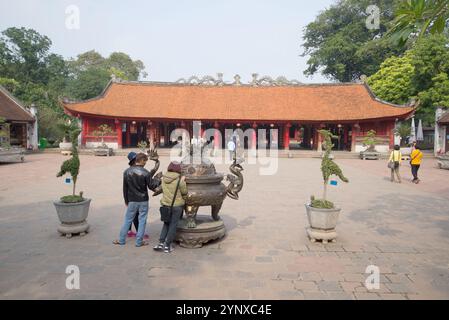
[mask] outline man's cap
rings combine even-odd
[[[133,152],[129,152],[127,157],[129,161],[129,165],[131,165],[131,162],[136,159],[137,155],[137,153]]]

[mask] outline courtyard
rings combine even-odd
[[[147,229],[151,246],[136,248],[133,239],[129,239],[126,246],[115,246],[110,242],[117,237],[124,215],[125,208],[122,196],[122,172],[128,166],[125,156],[99,157],[80,155],[81,165],[77,189],[92,201],[88,219],[91,229],[87,236],[68,239],[60,236],[56,230],[59,222],[52,201],[71,192],[71,187],[55,176],[63,159],[63,155],[41,153],[26,156],[25,163],[0,165],[0,299],[300,299],[449,299],[449,171],[437,169],[434,158],[425,158],[420,173],[422,182],[417,185],[410,182],[410,167],[405,161],[401,169],[403,184],[391,183],[386,161],[363,161],[355,159],[336,159],[351,183],[329,187],[329,198],[342,208],[337,230],[339,235],[336,243],[311,243],[306,236],[307,219],[304,205],[312,195],[322,195],[322,182],[319,159],[280,159],[277,174],[269,176],[259,175],[257,165],[243,165],[245,182],[238,202],[227,198],[220,213],[227,229],[227,236],[200,249],[187,249],[177,246],[172,254],[154,252],[151,247],[157,243],[162,223],[159,218],[159,197],[151,198]],[[371,264],[380,269],[380,289],[369,290],[365,287],[366,269]],[[77,265],[80,271],[80,290],[66,289],[67,265]],[[169,157],[161,157],[161,169],[165,170],[169,162]],[[217,165],[217,171],[227,173],[227,165]],[[209,214],[209,208],[201,208],[199,214]]]

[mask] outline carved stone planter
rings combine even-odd
[[[312,242],[314,242],[317,240],[322,240],[323,243],[327,243],[329,241],[335,242],[336,240],[337,234],[335,230],[338,220],[341,209],[340,208],[328,209],[315,208],[310,206],[309,204],[305,204],[309,225],[307,232],[309,237]]]
[[[445,155],[441,156],[437,156],[438,166],[441,169],[449,169],[449,156]]]
[[[360,154],[360,158],[363,160],[378,160],[380,158],[381,154],[379,152],[375,151],[361,151]]]
[[[112,156],[113,154],[113,149],[111,148],[95,148],[94,151],[94,155],[97,156]]]
[[[61,142],[59,145],[60,151],[61,149],[61,154],[66,155],[71,155],[72,153],[71,151],[72,147],[72,143],[70,142]]]
[[[9,149],[0,149],[0,162],[4,163],[19,162],[24,162],[24,158],[25,150],[22,148],[11,148]]]
[[[89,225],[86,221],[88,215],[91,199],[85,199],[84,201],[76,203],[64,203],[60,201],[55,201],[54,204],[61,224],[58,228],[58,232],[64,235],[68,238],[72,238],[72,234],[79,234],[83,236],[87,233],[89,229]]]

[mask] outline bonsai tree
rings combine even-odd
[[[400,126],[396,128],[395,133],[401,137],[401,143],[400,141],[401,146],[405,146],[407,144],[405,143],[406,139],[410,136],[411,129],[410,125],[403,123],[402,122]]]
[[[76,119],[68,119],[67,121],[63,120],[61,120],[58,124],[58,128],[60,129],[63,134],[63,142],[65,143],[69,141],[70,141],[71,132],[78,129],[79,128],[78,123]]]
[[[99,126],[97,130],[96,130],[92,133],[93,135],[101,138],[101,147],[106,147],[106,145],[104,142],[104,136],[114,133],[114,132],[112,128],[106,124],[103,124]]]
[[[65,196],[61,198],[61,201],[65,203],[72,203],[81,202],[85,200],[82,196],[82,191],[79,195],[75,195],[77,178],[79,173],[80,163],[77,146],[78,144],[78,137],[81,131],[80,129],[76,129],[71,131],[72,153],[71,158],[63,162],[59,171],[56,176],[60,177],[69,172],[73,180],[73,188],[72,195]]]
[[[375,146],[378,142],[376,138],[376,131],[374,130],[369,130],[366,135],[366,136],[363,141],[363,145],[366,146],[367,146],[366,152],[376,152],[375,147]]]
[[[148,146],[148,143],[145,141],[143,140],[139,142],[137,146],[142,152],[146,152],[145,151]]]
[[[330,158],[330,154],[333,147],[332,138],[339,138],[327,130],[318,130],[324,140],[323,147],[325,151],[321,164],[321,168],[323,179],[324,184],[323,197],[322,199],[315,199],[314,195],[311,198],[311,206],[317,208],[330,209],[334,209],[334,204],[327,200],[327,187],[331,176],[334,175],[338,176],[341,180],[345,182],[350,182],[343,174],[341,170],[337,164]]]
[[[9,148],[10,146],[8,139],[9,137],[9,125],[4,118],[0,117],[0,147],[3,148]]]

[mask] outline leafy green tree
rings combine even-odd
[[[444,35],[435,34],[425,37],[416,42],[413,48],[408,51],[401,57],[392,57],[386,60],[382,65],[380,70],[367,80],[374,93],[380,98],[393,103],[404,104],[411,100],[419,100],[419,105],[416,113],[417,117],[422,119],[425,125],[433,124],[435,115],[435,107],[440,106],[449,107],[449,38]]]
[[[404,49],[381,37],[387,30],[387,24],[393,20],[393,14],[396,0],[339,0],[336,4],[320,13],[314,21],[306,26],[303,45],[304,49],[303,56],[310,56],[307,70],[303,73],[310,75],[320,72],[328,78],[342,82],[348,82],[359,79],[361,75],[372,75],[377,71],[381,63],[388,57],[402,53]],[[379,29],[369,30],[366,25],[368,15],[366,11],[368,6],[375,4],[380,8],[380,22]]]
[[[145,67],[140,60],[133,61],[127,54],[119,52],[114,52],[106,59],[96,51],[92,50],[77,56],[77,59],[71,59],[68,63],[70,78],[68,81],[66,93],[69,97],[82,100],[92,98],[98,96],[103,90],[113,75],[124,80],[138,80],[140,76],[146,76]]]
[[[449,22],[449,0],[402,0],[395,14],[396,17],[391,28],[388,33],[392,40],[400,45],[405,45],[407,41],[413,42],[422,38],[428,33],[433,34],[442,34],[447,27],[447,23]]]
[[[397,104],[406,104],[414,96],[415,92],[412,84],[412,80],[414,75],[414,68],[412,61],[411,54],[409,53],[401,57],[394,56],[386,59],[381,65],[379,71],[370,77],[368,79],[368,83],[375,94],[380,98],[386,101]]]
[[[67,87],[67,91],[70,97],[79,100],[83,100],[92,98],[100,95],[110,80],[110,74],[107,70],[100,68],[91,68],[80,72],[76,78],[69,80]]]
[[[50,53],[51,41],[47,36],[43,36],[33,29],[19,28],[12,27],[7,29],[1,33],[0,42],[0,73],[3,77],[12,78],[21,83],[30,83],[28,82],[47,84],[55,74],[51,73],[51,67],[59,73],[65,73],[65,64],[63,58],[58,55]]]
[[[114,52],[105,60],[106,67],[110,70],[112,69],[122,71],[126,79],[131,80],[138,80],[141,73],[144,78],[147,74],[144,70],[145,68],[143,62],[139,60],[133,61],[127,54],[120,52]]]

